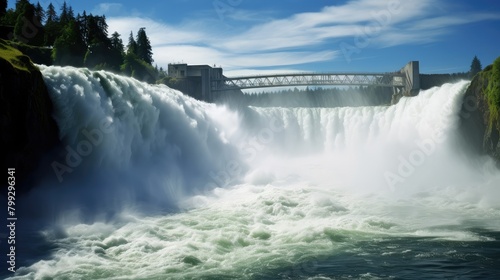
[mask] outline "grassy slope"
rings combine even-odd
[[[28,72],[32,70],[33,66],[30,61],[29,57],[26,56],[18,50],[14,48],[9,46],[6,41],[0,39],[0,58],[2,58],[8,62],[16,69],[20,71],[24,71]]]

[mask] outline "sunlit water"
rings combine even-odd
[[[34,251],[25,248],[25,258],[13,279],[352,279],[477,277],[493,279],[500,274],[500,175],[488,158],[467,156],[457,131],[463,94],[469,83],[461,82],[422,92],[416,97],[402,99],[396,106],[347,108],[247,108],[236,111],[196,101],[164,86],[152,86],[108,73],[69,68],[41,67],[56,110],[55,116],[61,131],[61,137],[69,147],[78,148],[88,133],[102,130],[102,138],[96,137],[91,152],[67,172],[53,175],[25,200],[26,218],[32,222],[36,231],[24,233],[24,239]]]

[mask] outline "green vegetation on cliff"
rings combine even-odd
[[[479,80],[482,85],[482,92],[487,102],[489,116],[487,125],[490,127],[494,125],[500,120],[500,61],[500,57],[495,60],[493,64],[487,67],[481,72],[480,71],[476,79]]]
[[[18,50],[8,45],[6,41],[0,39],[0,58],[3,59],[8,62],[16,69],[22,71],[29,71],[28,67],[29,68],[32,64],[29,61],[30,59]]]
[[[485,153],[495,158],[500,166],[500,57],[494,61],[494,63],[475,75],[470,85],[465,94],[461,113],[462,121],[461,129],[465,140],[471,144],[474,150],[478,150],[481,153]]]
[[[485,90],[485,93],[488,99],[488,103],[493,116],[492,117],[496,118],[493,120],[498,120],[500,109],[500,57],[494,61],[492,66],[487,71],[483,71],[483,75],[487,76],[488,82],[489,80],[488,86]]]

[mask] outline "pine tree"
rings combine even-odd
[[[38,1],[35,7],[35,15],[39,23],[42,23],[45,19],[45,12],[43,8],[40,4]]]
[[[46,15],[47,22],[45,23],[53,22],[57,22],[58,20],[57,14],[54,7],[52,3],[51,2],[47,8],[47,11],[45,15]]]
[[[45,27],[45,34],[44,39],[45,43],[43,43],[47,46],[53,46],[55,41],[57,37],[59,37],[61,32],[61,28],[59,28],[59,19],[52,3],[50,3],[47,8],[47,10],[45,14],[46,18]]]
[[[88,46],[90,44],[88,36],[88,17],[85,10],[84,10],[82,15],[78,14],[76,18],[77,23],[78,22],[84,43]]]
[[[90,15],[86,17],[87,34],[83,36],[87,39],[88,49],[85,59],[85,66],[95,68],[111,70],[118,70],[121,63],[116,61],[118,55],[121,56],[121,52],[114,52],[112,46],[111,40],[108,36],[108,26],[106,22],[106,18],[103,16],[96,16]]]
[[[108,37],[108,26],[106,22],[104,17],[90,15],[86,17],[86,26],[88,45],[95,44],[105,43],[108,45],[109,40]]]
[[[68,8],[68,17],[71,21],[71,19],[75,19],[73,8],[70,6]]]
[[[123,42],[121,38],[121,36],[118,32],[114,32],[111,36],[111,40],[110,38],[111,43],[111,47],[116,50],[120,51],[122,54],[124,51],[124,47]]]
[[[2,13],[2,15],[0,17],[0,24],[3,25],[10,26],[14,26],[16,22],[17,18],[18,15],[14,9],[9,9],[5,8],[5,11],[2,7],[0,13]],[[0,2],[2,6],[5,1],[5,5],[7,8],[7,1],[1,0],[0,1]]]
[[[18,18],[20,14],[24,9],[22,8],[26,3],[30,3],[26,0],[16,0],[16,4],[14,9],[7,9],[8,5],[8,1],[4,0],[0,0],[0,24],[10,26],[15,26]]]
[[[109,63],[109,66],[110,70],[118,72],[120,69],[121,64],[123,63],[124,55],[124,47],[122,39],[121,40],[120,35],[118,32],[114,32],[111,36],[110,41],[111,46],[110,55],[108,59]]]
[[[63,29],[65,25],[68,24],[71,18],[70,19],[68,8],[66,1],[64,1],[62,6],[61,9],[61,13],[59,18],[59,22],[62,28],[63,26]]]
[[[0,0],[0,18],[1,18],[6,14],[7,10],[7,0]]]
[[[44,34],[43,27],[37,18],[36,14],[36,10],[35,6],[28,2],[18,1],[19,13],[14,30],[14,38],[18,41],[32,45],[36,45],[38,46],[43,45],[44,41]]]
[[[26,5],[31,5],[28,0],[16,0],[16,3],[15,8],[17,13],[19,14],[23,12],[25,8]]]
[[[136,55],[137,53],[137,43],[134,38],[132,30],[129,37],[129,41],[127,47],[127,54],[132,54]]]
[[[83,64],[83,59],[85,55],[86,51],[86,46],[83,41],[81,33],[80,28],[75,20],[71,20],[65,27],[62,31],[62,34],[56,40],[53,47],[52,54],[54,64],[61,65],[69,65],[77,67],[81,67]]]
[[[478,56],[474,56],[474,57],[471,64],[469,73],[469,77],[472,78],[478,73],[482,70],[482,66],[480,60],[476,57]]]
[[[137,35],[137,51],[136,53],[139,58],[143,60],[147,63],[151,65],[152,65],[153,60],[152,56],[153,54],[151,45],[149,39],[146,34],[145,29],[146,28],[140,28]]]
[[[97,17],[96,18],[96,22],[97,31],[95,35],[97,41],[105,43],[107,47],[110,47],[110,40],[108,37],[108,25],[106,21],[106,17],[104,16],[99,16]]]

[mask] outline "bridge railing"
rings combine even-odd
[[[234,89],[244,89],[268,87],[293,86],[326,85],[353,86],[367,86],[390,87],[405,87],[405,82],[404,75],[399,72],[392,72],[388,73],[311,73],[272,75],[258,75],[243,77],[225,77],[221,79],[212,80],[211,91],[218,91]]]

